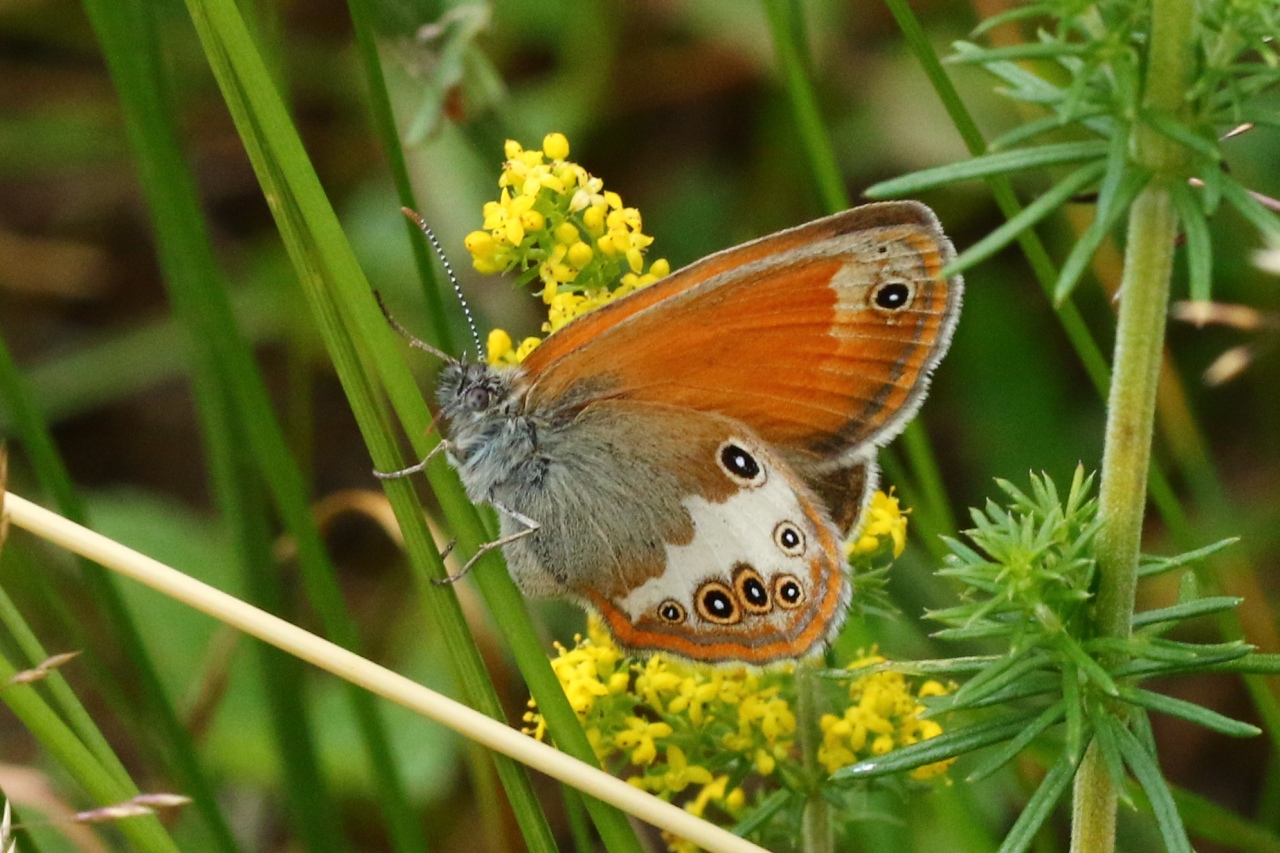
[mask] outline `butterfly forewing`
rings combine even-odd
[[[750,425],[766,442],[788,454],[837,459],[867,445],[881,445],[898,432],[923,398],[929,373],[944,354],[959,311],[962,284],[959,278],[941,279],[937,275],[954,253],[929,209],[913,202],[899,202],[862,207],[714,255],[645,289],[579,319],[549,338],[525,361],[531,400],[571,397],[588,380],[599,396],[640,400],[719,413]]]

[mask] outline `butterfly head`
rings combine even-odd
[[[536,430],[531,420],[523,413],[520,390],[514,386],[519,369],[451,360],[442,368],[437,385],[437,397],[442,415],[447,422],[452,457],[469,495],[474,501],[489,501],[493,488],[509,479],[515,471],[531,457],[536,445]]]

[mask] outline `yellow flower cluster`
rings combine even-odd
[[[549,315],[542,331],[552,333],[574,318],[668,275],[670,265],[662,258],[646,266],[644,254],[654,239],[643,232],[640,211],[624,206],[618,193],[604,190],[602,181],[567,159],[570,145],[562,133],[546,135],[541,148],[527,150],[511,139],[505,145],[506,160],[499,180],[500,198],[485,204],[483,228],[470,233],[464,241],[478,271],[488,274],[521,270],[521,281],[540,280]],[[497,329],[488,336],[488,362],[518,364],[541,342],[538,337],[527,337],[517,345],[507,332]]]
[[[904,674],[894,672],[877,672],[851,681],[848,690],[850,704],[841,715],[825,714],[820,721],[824,739],[816,757],[831,774],[844,766],[934,737],[942,733],[942,727],[933,719],[920,719],[926,707],[918,700],[930,696],[944,695],[948,689],[937,681],[928,680],[914,693]],[[924,780],[943,774],[953,761],[949,760],[917,768],[910,773],[913,779]],[[850,663],[850,670],[884,662],[885,658],[874,654]]]
[[[892,543],[892,553],[895,558],[901,555],[906,546],[907,512],[900,507],[899,499],[892,495],[892,488],[888,494],[882,491],[875,492],[866,511],[857,535],[846,544],[846,557],[874,554],[879,551],[887,537]]]
[[[797,690],[794,666],[760,669],[699,666],[657,655],[636,661],[619,650],[598,620],[591,618],[586,637],[577,636],[571,649],[558,644],[553,667],[602,764],[636,787],[677,803],[700,818],[709,811],[723,818],[742,820],[772,791],[802,779],[795,708]],[[926,681],[917,688],[900,673],[876,672],[859,678],[822,680],[822,707],[838,709],[819,718],[823,739],[816,758],[829,771],[938,735],[943,729],[933,720],[921,719],[923,698],[947,692],[937,681]],[[854,556],[857,565],[872,566],[901,551],[907,521],[894,497],[876,493],[862,540],[873,540]],[[531,699],[526,731],[541,738],[545,735],[545,722]],[[911,777],[922,781],[943,773],[951,762],[941,762],[912,771]],[[683,839],[665,837],[671,852],[696,851]],[[850,670],[884,662],[884,658],[874,654],[853,662]]]

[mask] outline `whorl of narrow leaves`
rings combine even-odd
[[[946,625],[936,637],[996,644],[995,655],[877,666],[967,679],[955,692],[927,700],[930,716],[949,715],[943,735],[838,770],[832,779],[848,781],[898,773],[991,746],[966,775],[972,781],[994,772],[1043,735],[1060,754],[1001,850],[1024,850],[1066,790],[1087,745],[1094,740],[1117,784],[1130,773],[1150,799],[1161,832],[1171,850],[1191,849],[1157,764],[1147,711],[1173,715],[1232,737],[1255,736],[1259,729],[1195,704],[1141,688],[1142,680],[1200,671],[1252,671],[1276,667],[1276,660],[1254,655],[1245,643],[1198,644],[1166,639],[1163,635],[1182,621],[1234,608],[1240,600],[1221,596],[1199,597],[1192,573],[1186,573],[1177,603],[1135,614],[1130,638],[1102,637],[1094,629],[1092,612],[1096,566],[1094,547],[1098,524],[1092,477],[1077,468],[1065,499],[1048,475],[1032,476],[1029,492],[998,480],[1007,500],[972,512],[973,528],[965,532],[966,542],[948,538],[949,553],[939,574],[959,582],[961,604],[928,615]],[[1234,542],[1227,540],[1176,556],[1143,558],[1143,576],[1181,569]]]

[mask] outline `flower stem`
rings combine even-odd
[[[820,785],[826,774],[817,757],[822,740],[820,721],[821,706],[820,697],[821,680],[816,673],[816,666],[802,665],[796,669],[797,703],[797,724],[805,774],[810,788],[802,819],[802,850],[806,853],[834,853],[834,827],[831,817],[831,805],[823,795]]]
[[[1153,432],[1156,397],[1178,221],[1168,187],[1173,181],[1185,180],[1186,152],[1179,144],[1139,124],[1132,131],[1131,157],[1137,167],[1152,173],[1152,179],[1130,208],[1099,497],[1099,514],[1103,521],[1096,545],[1100,577],[1095,619],[1100,635],[1125,638],[1130,634]],[[1194,0],[1154,0],[1148,72],[1143,108],[1178,118],[1192,66],[1196,12]],[[1109,853],[1113,851],[1117,794],[1096,742],[1090,746],[1076,776],[1073,803],[1072,853]]]

